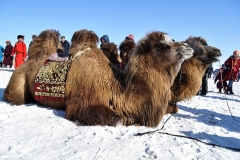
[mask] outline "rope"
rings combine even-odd
[[[166,132],[157,132],[159,133],[168,135],[172,136],[185,138],[190,139],[203,143],[207,145],[210,145],[216,147],[220,147],[233,150],[238,151],[240,151],[240,149],[239,148],[235,148],[221,145],[214,144],[212,143],[208,143],[200,140],[196,138],[180,135],[171,134]],[[158,131],[163,129],[165,124],[166,124],[167,121],[171,118],[172,114],[171,114],[169,118],[166,120],[161,128],[157,130],[140,133],[137,133],[136,136],[141,136],[147,134],[154,133]],[[174,105],[175,105],[174,112],[176,108],[176,104],[178,99],[178,95],[180,87],[181,77],[182,79],[182,73],[180,69],[180,71],[179,86],[177,92],[177,94]],[[237,122],[239,123],[239,121],[235,120],[235,118],[233,116],[228,103],[227,98],[226,100],[227,104],[230,114],[231,112],[231,117]],[[221,74],[221,79],[222,77],[222,72]],[[225,96],[226,98],[226,94],[225,92]],[[220,60],[219,63],[220,65]],[[222,85],[223,87],[223,84]]]
[[[224,92],[225,99],[228,107],[228,109],[230,113],[233,120],[240,124],[240,121],[236,120],[233,115],[232,113],[229,105],[226,97],[227,97],[226,94],[226,92]],[[222,76],[222,72],[220,72],[220,69],[219,71],[221,75],[221,81],[223,79]],[[219,68],[221,68],[221,65],[219,60]],[[224,87],[223,82],[224,81],[221,82],[223,87]]]
[[[178,83],[178,87],[176,88],[178,88],[176,92],[176,97],[174,103],[174,109],[172,114],[171,112],[171,114],[168,118],[164,123],[162,127],[159,129],[152,131],[145,132],[141,133],[138,133],[135,135],[140,136],[147,134],[156,132],[163,129],[165,125],[172,116],[174,112],[175,113],[176,108],[177,104],[176,106],[177,103],[179,94],[181,81],[182,77],[182,72],[181,68],[179,72],[180,74]]]

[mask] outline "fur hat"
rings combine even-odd
[[[11,42],[8,40],[5,42],[10,44]]]
[[[236,50],[232,53],[235,54],[238,56],[239,56],[239,52],[240,51]]]
[[[19,35],[18,34],[17,39],[26,37],[22,35]]]
[[[36,38],[38,36],[36,35],[32,35],[32,38]]]
[[[134,36],[131,34],[129,35],[124,39],[133,40],[134,42]]]

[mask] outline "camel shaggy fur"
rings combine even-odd
[[[104,43],[101,48],[101,49],[104,54],[109,60],[110,62],[114,64],[119,63],[119,58],[120,58],[118,54],[118,50],[116,44],[114,43]]]
[[[107,125],[114,126],[120,123],[127,126],[137,124],[155,128],[159,123],[167,110],[168,103],[171,98],[171,92],[170,87],[173,83],[183,61],[191,56],[193,51],[186,43],[181,43],[173,42],[164,32],[153,32],[148,34],[139,41],[130,61],[125,74],[118,70],[97,47],[98,39],[97,35],[93,31],[81,30],[74,33],[71,46],[70,52],[73,58],[67,77],[64,101],[42,100],[35,100],[36,103],[49,107],[66,110],[66,118],[73,121],[77,121],[79,125]],[[34,89],[34,79],[38,70],[49,55],[57,50],[59,36],[56,32],[50,31],[46,31],[41,33],[38,38],[45,34],[49,34],[46,39],[42,37],[42,41],[38,41],[39,45],[36,45],[35,51],[32,47],[32,55],[39,54],[36,58],[31,58],[21,66],[14,72],[4,93],[4,99],[13,104],[19,105],[29,103],[32,98],[33,101]]]
[[[134,49],[136,46],[135,42],[132,40],[125,39],[123,42],[122,41],[119,47],[120,53],[120,57],[125,65],[127,65],[130,58],[133,53]]]
[[[68,79],[67,88],[71,87],[71,90],[66,91],[66,118],[77,122],[81,125],[109,125],[114,126],[120,123],[127,126],[137,124],[155,128],[159,123],[164,115],[171,96],[170,86],[171,86],[183,60],[190,57],[193,51],[186,43],[176,43],[169,41],[166,34],[161,32],[153,32],[148,34],[144,38],[139,41],[130,61],[127,69],[125,75],[118,71],[102,52],[97,47],[81,54],[76,60],[72,62],[72,66],[76,67],[74,72],[68,73]],[[87,46],[81,39],[72,42],[71,51],[72,54],[76,54],[79,50],[84,50]],[[77,31],[75,35],[82,34],[81,31]],[[78,50],[74,48],[78,46]]]
[[[206,68],[211,64],[219,60],[220,55],[221,57],[221,53],[219,49],[211,46],[208,46],[206,41],[204,38],[198,37],[190,37],[184,42],[190,45],[194,50],[193,56],[182,63],[181,69],[182,75],[180,84],[179,85],[180,71],[178,74],[171,89],[172,91],[172,98],[170,102],[169,103],[168,111],[165,113],[173,113],[178,111],[178,107],[175,104],[177,99],[178,102],[185,100],[189,100],[190,99],[197,94],[202,83],[202,78],[205,73]]]

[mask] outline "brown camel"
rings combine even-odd
[[[120,56],[125,66],[127,65],[130,58],[133,53],[134,50],[136,46],[135,42],[132,40],[125,39],[123,42],[122,41],[119,47],[120,52]]]
[[[98,37],[93,31],[81,30],[74,33],[70,52],[73,56],[69,70],[67,75],[64,101],[46,100],[35,100],[36,103],[49,107],[66,110],[66,118],[78,122],[79,125],[109,125],[114,126],[120,123],[124,125],[130,125],[137,124],[155,128],[159,123],[164,115],[171,97],[171,92],[170,87],[173,83],[183,61],[191,56],[193,51],[186,43],[178,43],[171,40],[168,35],[162,32],[154,32],[147,34],[144,38],[139,41],[137,46],[128,65],[125,75],[118,70],[97,47]],[[36,48],[32,48],[32,55],[38,54],[37,58],[31,58],[21,66],[14,72],[4,93],[4,99],[13,104],[19,105],[27,103],[34,99],[34,81],[39,69],[51,53],[56,52],[58,46],[59,32],[48,30],[43,32],[38,36],[39,40],[34,43]]]
[[[73,72],[68,72],[68,79],[67,88],[72,88],[66,91],[66,118],[77,122],[81,125],[109,125],[114,126],[120,123],[124,125],[130,125],[137,124],[155,128],[159,123],[165,113],[168,102],[170,99],[171,93],[170,88],[183,60],[190,57],[193,51],[186,43],[174,43],[165,33],[159,32],[153,32],[146,35],[147,36],[139,41],[135,51],[132,56],[125,74],[125,76],[115,68],[97,47],[85,52],[74,61],[72,62]],[[81,31],[75,32],[73,39],[70,53],[75,54],[80,50],[84,50],[88,47],[85,41],[74,37],[82,37],[90,35],[87,31]]]
[[[34,96],[34,81],[37,71],[47,58],[48,56],[57,51],[59,42],[59,37],[60,35],[58,31],[52,30],[46,30],[42,32],[41,32],[29,49],[28,53],[29,55],[29,59],[23,64],[14,71],[6,88],[4,92],[4,96],[3,98],[8,102],[12,104],[19,105],[25,104],[34,101],[33,94]],[[40,101],[37,103],[44,105],[60,109],[64,108],[64,104],[60,103],[56,101]]]
[[[178,107],[175,105],[177,99],[177,102],[190,99],[197,94],[202,83],[202,78],[204,74],[207,67],[211,64],[219,60],[220,55],[221,57],[221,53],[219,49],[211,46],[208,46],[206,41],[204,38],[198,37],[190,37],[184,42],[190,45],[194,50],[193,56],[182,63],[181,69],[182,73],[181,82],[179,85],[180,71],[178,74],[171,89],[172,91],[172,98],[170,102],[169,103],[168,111],[165,113],[174,113],[178,111]]]

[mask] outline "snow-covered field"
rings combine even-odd
[[[37,160],[48,159],[61,160],[59,159],[108,160],[135,160],[139,159],[182,160],[198,159],[201,160],[235,160],[240,159],[240,152],[226,148],[208,145],[195,140],[163,134],[157,132],[136,137],[136,133],[150,131],[161,128],[163,124],[170,115],[166,115],[157,128],[152,128],[133,126],[128,127],[122,126],[115,127],[101,126],[87,127],[77,126],[75,123],[64,118],[66,112],[31,104],[17,106],[11,105],[3,101],[3,94],[14,69],[0,68],[0,150],[0,159],[14,160],[19,159]],[[233,89],[236,95],[226,95],[217,93],[217,89],[212,79],[209,79],[209,93],[205,96],[197,96],[189,101],[178,103],[180,108],[178,113],[174,114],[166,124],[164,128],[161,132],[165,132],[173,134],[192,137],[208,143],[240,149],[240,113],[240,82],[235,82]],[[228,109],[228,104],[234,118],[239,122],[234,121]]]

